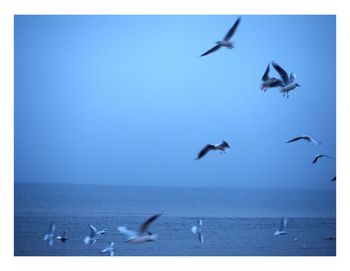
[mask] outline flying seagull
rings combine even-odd
[[[191,230],[193,234],[197,234],[200,243],[203,244],[204,240],[204,237],[202,233],[202,228],[203,224],[201,219],[198,219],[197,224],[197,225],[192,226]]]
[[[285,228],[287,225],[287,219],[284,217],[282,217],[280,226],[279,230],[275,231],[274,236],[287,234],[287,231],[286,233]]]
[[[297,137],[296,137],[286,142],[287,143],[288,143],[300,140],[302,139],[307,141],[310,142],[311,142],[319,146],[319,145],[323,144],[319,141],[318,141],[311,137],[306,135],[302,135]]]
[[[114,250],[115,252],[114,247],[114,242],[109,242],[108,246],[102,250],[101,249],[101,253],[109,253],[109,256],[114,256]]]
[[[312,160],[312,164],[315,164],[318,160],[319,158],[326,157],[331,159],[335,159],[332,157],[324,154],[320,154],[315,156],[313,162]]]
[[[195,159],[196,160],[198,160],[208,153],[209,151],[214,150],[218,150],[223,152],[220,153],[226,153],[229,148],[230,150],[230,147],[227,142],[223,141],[222,142],[222,143],[214,145],[212,144],[207,144],[199,153]]]
[[[54,233],[56,227],[55,223],[50,223],[50,232],[44,236],[44,240],[48,242],[46,243],[50,246],[52,246],[54,241],[55,236]]]
[[[200,57],[205,56],[216,51],[222,47],[226,47],[230,49],[234,48],[234,47],[233,43],[229,41],[232,37],[236,31],[240,23],[241,17],[238,17],[238,18],[234,24],[231,28],[227,33],[223,39],[224,40],[218,41],[217,40],[216,45],[201,55],[202,56]]]
[[[119,232],[127,236],[127,240],[123,240],[126,242],[135,243],[142,243],[151,241],[155,241],[158,237],[158,235],[156,234],[152,234],[152,233],[148,231],[148,229],[151,223],[155,221],[158,217],[162,215],[161,213],[153,215],[149,218],[139,227],[138,232],[132,231],[133,230],[129,230],[124,226],[118,226],[117,228]]]
[[[68,233],[69,229],[67,228],[61,235],[57,236],[56,235],[56,239],[61,241],[64,242],[68,240],[68,237],[65,235]]]
[[[283,96],[287,96],[288,99],[289,97],[289,92],[297,87],[301,87],[300,86],[299,84],[295,82],[296,76],[297,75],[293,72],[292,72],[289,77],[287,73],[280,65],[279,66],[276,62],[272,61],[272,64],[275,69],[279,74],[282,80],[284,85],[282,86],[281,91],[283,94]]]
[[[98,231],[97,230],[92,224],[89,224],[90,232],[90,236],[86,236],[84,239],[84,243],[88,245],[92,245],[98,240],[101,235],[106,233],[107,231],[107,229],[105,229]]]
[[[284,86],[283,82],[281,80],[274,77],[269,77],[270,67],[269,63],[265,71],[261,80],[263,81],[262,85],[261,86],[261,90],[265,92],[268,88],[280,87]]]

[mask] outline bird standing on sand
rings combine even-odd
[[[312,160],[312,164],[315,164],[318,160],[319,158],[326,157],[331,159],[335,159],[332,157],[324,154],[320,154],[315,156],[313,162]]]
[[[201,219],[198,219],[198,221],[197,225],[192,226],[191,230],[193,234],[197,234],[198,238],[200,243],[203,244],[204,240],[204,237],[202,232],[202,228],[203,224]]]
[[[282,217],[280,226],[279,230],[275,231],[274,236],[287,234],[287,231],[286,233],[285,228],[287,225],[287,219],[284,217]]]
[[[198,160],[204,156],[210,151],[213,150],[217,150],[222,151],[221,154],[224,153],[226,153],[230,148],[230,147],[227,142],[223,141],[222,142],[222,143],[214,145],[212,144],[207,144],[199,153],[195,159],[196,160]]]
[[[98,240],[101,235],[106,233],[107,231],[107,229],[105,229],[98,231],[97,230],[92,224],[89,224],[90,232],[90,236],[86,236],[84,240],[84,243],[88,245],[92,245]]]
[[[284,85],[282,86],[281,91],[283,94],[283,96],[287,96],[288,99],[289,97],[289,92],[297,87],[301,87],[300,86],[299,84],[295,82],[296,76],[297,75],[293,72],[292,72],[289,77],[287,73],[280,65],[279,66],[276,62],[272,61],[272,64],[275,69],[279,74],[282,80]]]
[[[318,141],[311,137],[307,135],[302,135],[297,137],[296,137],[286,142],[287,143],[289,143],[297,141],[302,139],[306,141],[314,143],[314,144],[319,146],[319,145],[323,144],[319,141]]]
[[[158,217],[162,215],[161,213],[152,216],[145,221],[139,228],[138,232],[132,231],[133,230],[128,230],[125,226],[121,226],[117,227],[118,231],[128,237],[125,241],[125,242],[136,243],[142,243],[152,241],[154,241],[159,238],[157,234],[153,234],[147,230],[152,222],[154,222]]]
[[[283,82],[281,80],[274,77],[269,77],[270,67],[269,63],[268,65],[263,76],[261,80],[263,81],[262,85],[261,86],[261,90],[265,92],[268,88],[280,87],[284,86]]]
[[[224,46],[225,47],[230,49],[234,48],[234,46],[232,42],[230,42],[230,40],[236,31],[240,23],[241,18],[239,17],[231,28],[227,33],[223,39],[224,40],[218,41],[217,40],[216,45],[201,55],[201,57],[207,55],[216,51],[222,47]]]

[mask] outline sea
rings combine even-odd
[[[114,256],[336,256],[336,191],[283,190],[218,188],[208,187],[199,188],[183,187],[125,186],[94,184],[70,184],[24,183],[14,182],[14,256],[109,256],[101,252],[110,242],[114,242]],[[149,231],[159,236],[156,241],[138,244],[125,242],[126,237],[117,230],[117,226],[123,226],[136,231],[146,219],[157,213],[163,214],[151,224]],[[59,235],[67,229],[67,241],[54,240],[53,246],[49,246],[43,237],[49,232],[51,223],[55,223],[56,227],[54,234]],[[90,234],[89,224],[94,225],[98,230],[107,229],[106,233],[92,245],[86,245],[83,240]],[[205,241],[200,244],[198,236],[191,231],[192,226],[197,225],[198,218],[203,221],[202,232]],[[286,234],[275,236],[274,232],[279,229],[282,216],[287,219]]]

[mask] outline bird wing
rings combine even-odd
[[[281,66],[276,63],[272,61],[272,64],[275,69],[279,74],[285,85],[287,85],[289,82],[289,77],[287,73]]]
[[[286,142],[287,143],[293,142],[304,138],[301,136],[298,137],[296,137]]]
[[[315,156],[313,161],[312,162],[313,164],[317,162],[317,160],[322,156],[318,155],[316,156]]]
[[[270,68],[269,63],[263,75],[261,80],[263,81],[267,81],[269,78],[269,74]]]
[[[125,235],[129,238],[136,236],[136,232],[134,231],[129,230],[124,226],[118,226],[117,229],[119,232]]]
[[[324,155],[321,156],[326,157],[331,159],[335,159],[335,158],[324,154]]]
[[[310,141],[319,146],[319,145],[323,144],[321,142],[309,136],[307,137],[311,140]]]
[[[55,223],[51,223],[50,226],[50,233],[53,234],[55,230],[56,226]]]
[[[93,236],[95,236],[97,232],[97,229],[91,224],[89,224],[90,231],[90,235]]]
[[[198,232],[198,237],[201,244],[203,244],[204,240],[204,237],[202,233],[200,232]]]
[[[227,33],[223,39],[224,41],[228,41],[233,36],[237,29],[240,23],[241,17],[239,17],[231,28]]]
[[[205,56],[218,50],[221,46],[222,45],[216,45],[201,55],[200,56],[200,57]]]
[[[203,224],[201,219],[198,219],[198,223],[201,227]]]
[[[331,180],[332,182],[336,181],[336,176],[334,176]]]
[[[156,214],[147,219],[140,227],[139,229],[139,233],[142,234],[145,232],[152,222],[154,222],[158,217],[162,215],[161,213],[157,214]]]
[[[286,228],[287,222],[286,218],[283,217],[281,220],[281,222],[279,230],[280,232],[284,231],[285,226]]]
[[[204,156],[204,154],[205,156],[207,152],[211,150],[215,150],[216,148],[215,146],[211,144],[207,144],[199,153],[196,159],[197,160],[198,160]]]

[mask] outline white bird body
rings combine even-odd
[[[119,232],[127,236],[127,239],[124,240],[124,242],[135,243],[143,243],[157,240],[159,235],[151,233],[147,230],[152,222],[156,220],[161,214],[157,214],[152,216],[143,223],[140,227],[138,231],[138,232],[131,230],[128,229],[124,226],[118,226],[117,228]]]
[[[296,83],[291,83],[281,88],[281,92],[284,93],[288,94],[288,92],[294,89],[300,85]]]
[[[221,46],[228,47],[226,48],[232,49],[234,47],[233,43],[227,40],[221,40],[223,41],[218,41],[215,43]]]

